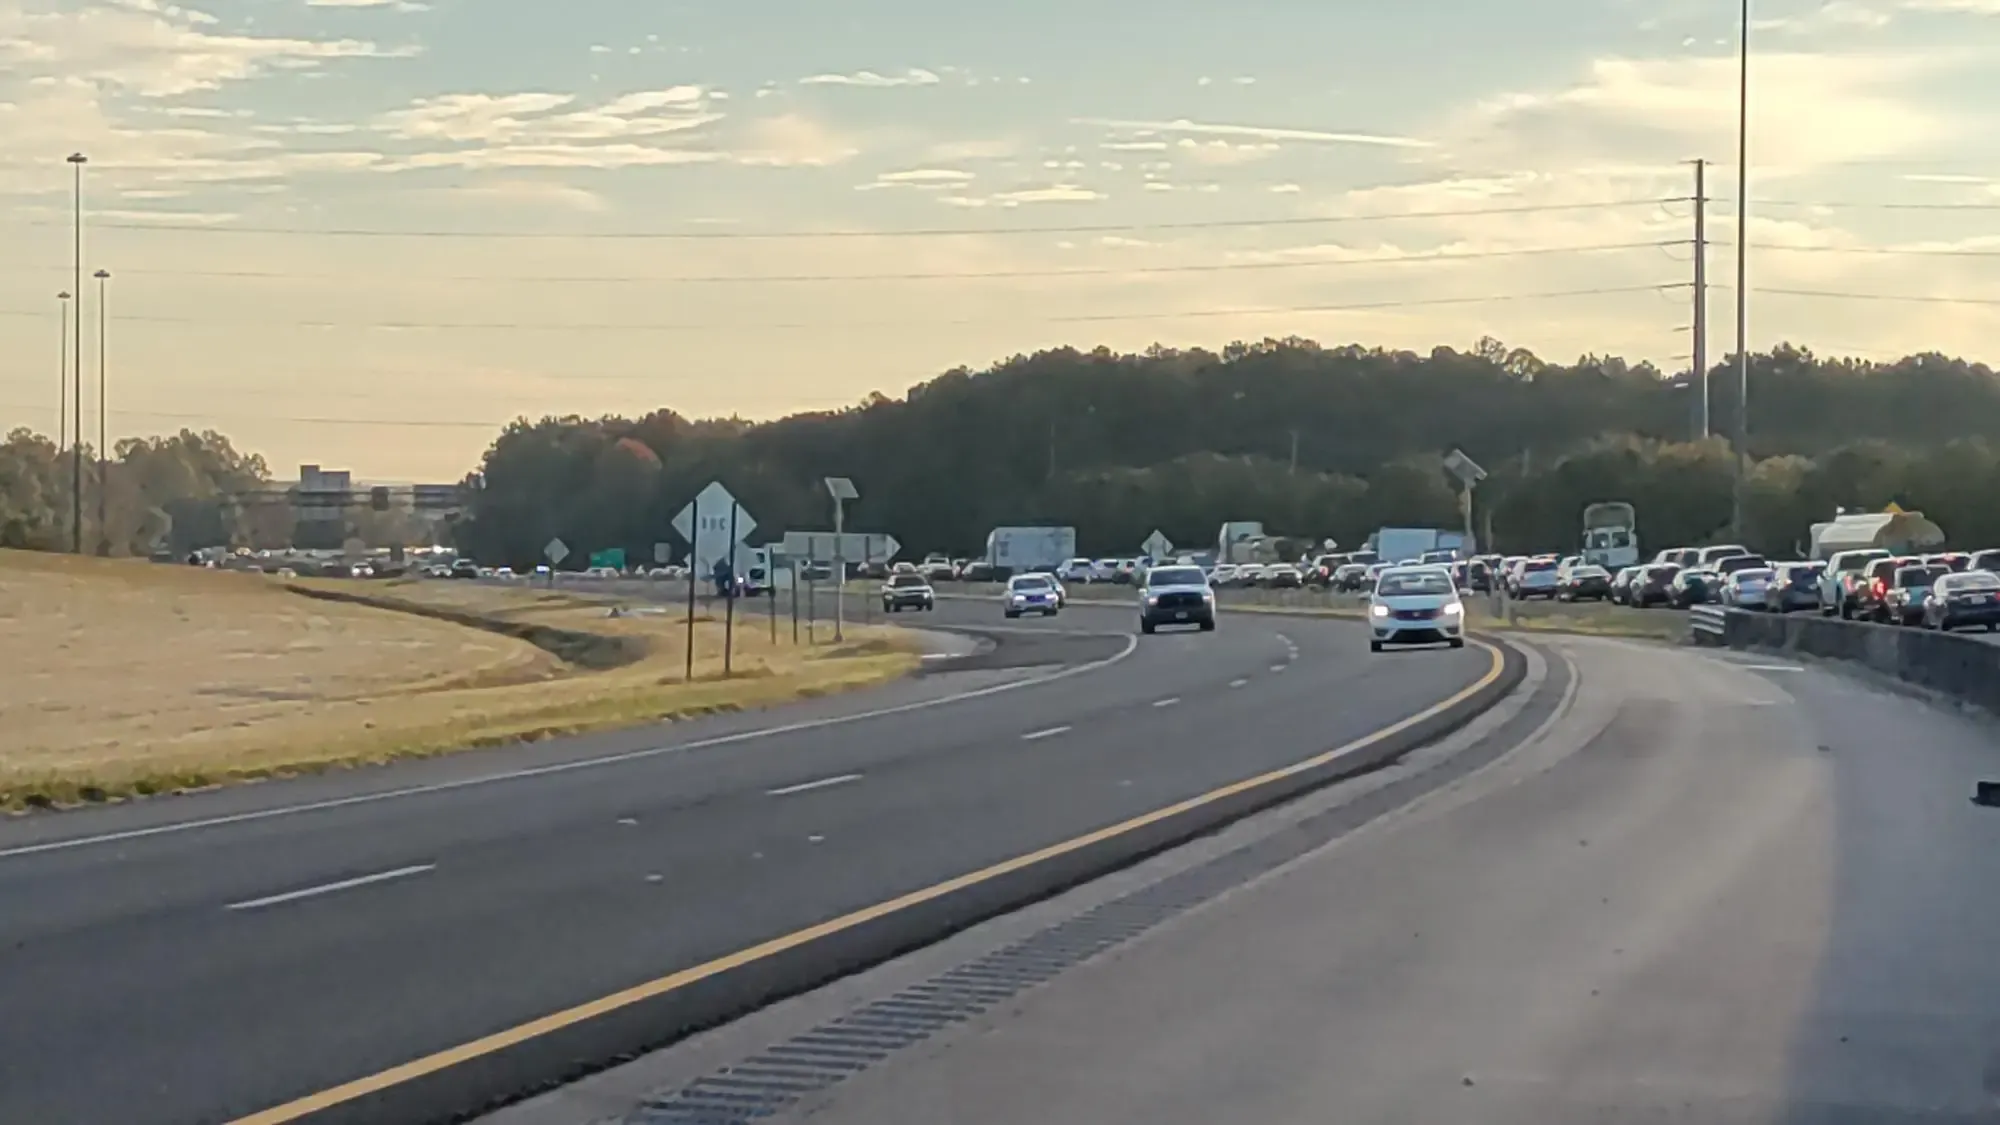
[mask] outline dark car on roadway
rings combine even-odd
[[[935,609],[935,592],[929,581],[920,574],[892,574],[882,588],[881,594],[884,611],[892,613],[907,609],[929,611]]]
[[[1923,627],[1945,631],[1982,626],[1990,633],[2000,629],[2000,576],[1984,570],[1968,570],[1964,572],[1942,576],[1935,582],[1923,604]]]
[[[477,579],[479,575],[479,566],[474,560],[461,558],[452,563],[448,572],[450,577],[456,579]]]
[[[1585,600],[1604,600],[1610,597],[1613,577],[1604,567],[1591,564],[1580,564],[1570,568],[1561,578],[1557,596],[1558,600],[1573,602]]]
[[[1139,620],[1141,633],[1152,634],[1160,625],[1198,625],[1202,631],[1213,631],[1216,626],[1216,602],[1205,573],[1199,566],[1174,565],[1155,568],[1147,571],[1141,593]]]
[[[1925,611],[1924,604],[1936,582],[1951,573],[1948,567],[1918,564],[1899,567],[1882,598],[1881,618],[1907,627],[1923,623]]]
[[[1635,577],[1627,594],[1627,603],[1637,608],[1647,608],[1654,605],[1671,605],[1674,600],[1674,585],[1676,577],[1684,568],[1674,563],[1656,563],[1646,565],[1640,568],[1641,573]]]
[[[1780,564],[1777,568],[1777,579],[1767,594],[1769,608],[1780,613],[1788,613],[1797,610],[1814,610],[1819,609],[1824,563],[1806,561]]]

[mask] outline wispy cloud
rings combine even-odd
[[[1379,146],[1397,148],[1431,148],[1431,142],[1415,138],[1375,133],[1328,131],[1265,126],[1198,122],[1186,119],[1163,121],[1081,118],[1073,120],[1073,124],[1124,130],[1174,134],[1186,134],[1250,138],[1279,142],[1288,141]]]
[[[936,72],[918,68],[912,68],[902,73],[889,75],[867,70],[844,74],[840,73],[827,73],[812,75],[799,79],[800,85],[824,85],[880,88],[936,85],[942,80]]]

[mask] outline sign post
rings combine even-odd
[[[696,590],[704,575],[713,573],[717,560],[728,559],[733,584],[736,549],[743,538],[754,532],[757,523],[720,481],[711,481],[671,520],[671,527],[691,545],[688,559],[689,583],[687,630],[688,648],[686,660],[687,678],[693,679]],[[720,514],[725,508],[731,513],[726,517]],[[726,653],[724,670],[727,675],[728,658]]]
[[[550,569],[548,584],[551,589],[555,581],[555,570],[570,553],[568,546],[559,538],[552,538],[549,543],[545,545],[544,556],[548,561]]]
[[[824,479],[824,483],[834,503],[834,520],[836,540],[835,579],[837,584],[834,629],[834,640],[836,644],[843,642],[844,608],[844,594],[847,577],[845,566],[845,551],[840,549],[844,542],[844,506],[847,501],[858,499],[858,491],[850,478],[829,477]]]
[[[727,582],[724,590],[725,606],[725,649],[723,674],[725,680],[731,677],[733,670],[733,630],[734,608],[740,583],[735,565],[736,559],[733,547],[738,541],[737,531],[740,506],[732,498],[729,528],[731,549],[726,570]]]

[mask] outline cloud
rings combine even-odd
[[[858,155],[861,150],[854,140],[803,114],[791,113],[762,118],[747,123],[733,146],[733,159],[744,165],[774,167],[818,167],[839,163]]]
[[[433,198],[443,205],[456,207],[470,201],[513,207],[548,208],[591,214],[605,213],[610,209],[606,200],[599,194],[577,186],[549,180],[503,180],[489,183],[423,190],[413,194],[420,198]]]
[[[932,191],[958,189],[975,179],[974,173],[954,169],[918,168],[879,174],[871,181],[857,186],[856,190],[867,191],[899,188]]]
[[[53,10],[19,4],[0,6],[0,73],[15,82],[46,76],[149,97],[166,97],[213,89],[278,69],[312,69],[337,60],[408,57],[419,53],[415,46],[386,47],[367,40],[265,36],[219,30],[215,16],[149,0],[113,3],[56,0]]]
[[[1951,13],[1993,16],[2000,15],[2000,0],[1903,0],[1901,5],[1905,10],[1939,13]]]
[[[420,12],[430,10],[429,5],[415,0],[306,0],[306,6],[311,7],[340,8],[388,8],[398,12]]]
[[[1014,208],[1025,205],[1052,203],[1081,203],[1101,201],[1110,198],[1107,194],[1084,186],[1071,183],[1058,183],[1010,190],[982,197],[963,194],[939,196],[939,202],[955,207],[972,209],[989,207]]]
[[[1205,123],[1182,119],[1167,121],[1146,121],[1111,119],[1083,118],[1073,120],[1072,124],[1095,126],[1128,131],[1252,138],[1265,141],[1351,144],[1400,148],[1429,148],[1432,142],[1408,137],[1354,132],[1337,132],[1249,125]]]
[[[506,145],[587,142],[656,137],[693,131],[720,120],[698,86],[678,86],[625,94],[593,107],[574,108],[577,95],[551,92],[523,92],[503,95],[449,94],[418,100],[408,107],[379,116],[374,128],[400,140]]]
[[[799,79],[800,85],[831,85],[880,88],[935,85],[941,81],[940,75],[932,71],[918,68],[912,68],[899,75],[885,75],[872,71],[864,70],[849,74],[830,73],[813,75]]]
[[[1560,89],[1505,94],[1483,100],[1437,130],[1446,138],[1442,159],[1502,168],[1560,168],[1579,163],[1637,163],[1733,152],[1737,117],[1736,59],[1733,54],[1694,58],[1650,59],[1608,58],[1594,61],[1580,79]],[[1759,177],[1796,175],[1840,164],[1902,156],[1949,145],[1969,129],[1963,116],[1921,100],[1912,87],[1967,60],[1938,53],[1915,54],[1768,52],[1752,57],[1751,141]]]
[[[1198,141],[1190,137],[1183,137],[1176,144],[1176,149],[1180,155],[1204,165],[1235,165],[1263,159],[1281,150],[1281,146],[1273,141],[1237,144],[1221,139]]]
[[[1092,202],[1109,198],[1104,193],[1074,184],[1057,184],[1045,187],[1016,190],[997,194],[992,198],[1003,206],[1017,204],[1063,202]]]
[[[1296,194],[1302,192],[1302,186],[1295,183],[1281,183],[1268,186],[1267,190],[1275,194]]]

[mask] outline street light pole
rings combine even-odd
[[[1734,431],[1735,466],[1732,511],[1732,537],[1740,540],[1744,534],[1744,490],[1747,471],[1747,433],[1749,362],[1747,331],[1748,157],[1749,38],[1751,29],[1750,0],[1741,0],[1739,66],[1739,141],[1737,166],[1736,269],[1736,345],[1738,369],[1738,400]]]
[[[59,455],[67,442],[70,404],[69,399],[69,361],[68,357],[70,337],[69,317],[71,293],[66,290],[57,294],[61,316],[59,335],[59,422],[56,449]]]
[[[108,558],[111,546],[108,525],[107,370],[108,364],[108,281],[111,276],[107,270],[99,269],[93,275],[99,284],[99,328],[98,467],[97,479],[99,554]]]
[[[76,414],[75,440],[72,444],[72,553],[83,554],[82,469],[81,437],[82,433],[83,303],[82,243],[83,239],[82,187],[83,169],[88,157],[77,152],[66,159],[73,169],[73,226],[74,238],[73,261],[74,285],[77,307],[74,319],[74,348],[75,360],[72,398]]]

